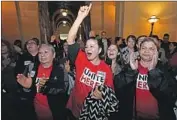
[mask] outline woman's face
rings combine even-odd
[[[155,44],[151,41],[147,41],[143,43],[142,44],[139,51],[140,55],[142,60],[148,62],[152,61],[153,57],[156,53],[157,52],[157,48]]]
[[[34,52],[38,51],[38,46],[35,41],[31,40],[29,40],[26,45],[28,52]]]
[[[1,54],[4,54],[8,52],[8,47],[6,46],[7,45],[2,42],[1,47]]]
[[[47,63],[52,63],[54,58],[55,58],[55,55],[52,51],[50,47],[46,45],[42,45],[39,50],[39,53],[38,54],[40,63],[44,64]]]
[[[107,52],[108,58],[112,59],[116,59],[116,58],[118,54],[118,49],[116,45],[110,45],[108,48]]]
[[[101,52],[101,48],[99,48],[98,43],[98,41],[96,40],[91,39],[87,40],[85,48],[85,52],[88,60],[91,61],[96,60],[94,59],[99,58],[99,53]]]
[[[175,47],[172,42],[171,44],[170,42],[169,47],[170,52],[171,51],[175,49]]]
[[[68,43],[66,41],[63,46],[64,51],[67,52],[68,52]]]
[[[129,38],[127,42],[127,46],[131,49],[134,49],[135,43],[135,41],[131,38]]]

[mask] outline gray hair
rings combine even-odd
[[[50,48],[53,54],[55,54],[55,50],[53,46],[50,44],[41,44],[39,48],[39,49],[43,46],[45,46]]]

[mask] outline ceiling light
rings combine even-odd
[[[67,21],[62,21],[64,25],[65,23],[66,25]]]
[[[152,16],[148,19],[149,23],[154,23],[158,21],[160,19],[158,18],[154,15]]]
[[[63,11],[62,14],[63,16],[67,16],[67,12],[65,11]]]

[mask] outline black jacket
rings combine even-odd
[[[67,101],[66,100],[66,90],[64,80],[64,72],[62,68],[54,63],[52,71],[48,81],[46,83],[41,89],[40,92],[47,96],[49,106],[51,110],[53,117],[54,120],[65,120],[65,106]],[[26,99],[32,103],[30,104],[34,106],[33,103],[36,93],[36,87],[35,83],[37,75],[38,67],[38,66],[31,71],[35,72],[35,74],[32,78],[33,81],[32,84],[31,88],[28,89],[24,88],[22,92],[23,92],[23,96],[22,97]]]
[[[1,110],[2,110],[1,114],[2,120],[19,120],[20,113],[19,112],[17,108],[19,107],[18,104],[20,100],[17,94],[17,87],[18,89],[17,84],[16,77],[14,75],[14,67],[8,66],[7,67],[2,70],[4,71],[1,71]]]
[[[21,55],[16,63],[15,70],[15,76],[18,74],[22,74],[24,71],[26,67],[30,62],[35,64],[34,65],[34,66],[38,66],[39,65],[39,61],[38,56],[39,55],[33,56],[29,53],[27,52]]]
[[[160,120],[176,120],[175,115],[173,110],[173,106],[176,98],[177,90],[177,84],[175,80],[172,76],[170,76],[168,72],[167,67],[160,65],[159,62],[155,69],[152,70],[148,72],[148,85],[151,93],[156,99],[158,103],[159,110],[159,114]],[[132,70],[130,66],[125,68],[119,73],[119,74],[115,76],[115,78],[114,82],[116,95],[119,101],[120,101],[120,105],[119,107],[120,109],[117,115],[118,115],[119,119],[126,120],[132,120],[133,116],[133,111],[134,111],[133,107],[133,103],[136,90],[136,81],[138,73],[138,71],[134,70]]]

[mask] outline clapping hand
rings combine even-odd
[[[46,77],[44,73],[43,76],[43,77],[39,79],[39,88],[43,87],[45,85],[49,78]]]
[[[18,74],[17,77],[17,82],[25,88],[30,88],[32,84],[32,79],[28,73],[28,77],[27,77],[22,74]]]
[[[149,65],[148,69],[149,71],[155,68],[158,62],[158,51],[156,50],[154,55],[153,56],[151,63]]]
[[[100,90],[99,92],[98,86],[97,86],[94,91],[92,95],[92,98],[97,99],[102,99],[102,94]]]
[[[54,41],[56,38],[55,34],[54,36],[53,34],[51,37],[51,42],[55,42]]]

